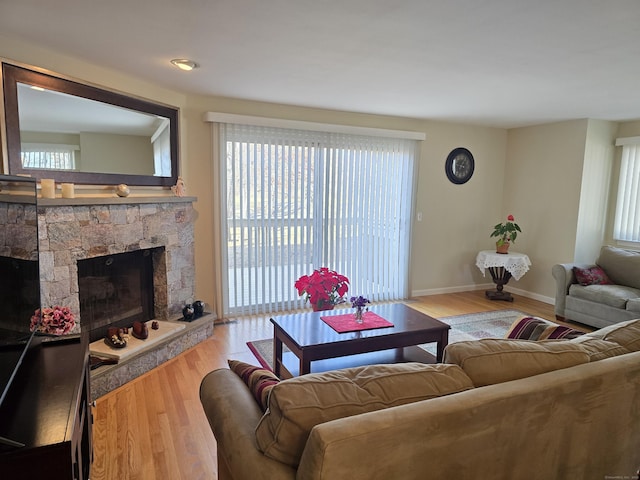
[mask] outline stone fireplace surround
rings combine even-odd
[[[41,278],[41,304],[45,306],[62,305],[69,306],[76,316],[76,330],[82,330],[77,269],[77,260],[143,249],[162,247],[162,254],[154,258],[154,318],[161,320],[179,320],[184,305],[195,300],[194,218],[193,197],[145,197],[117,198],[38,199],[38,226]],[[92,371],[92,396],[96,398],[125,383],[205,339],[213,333],[213,318],[206,316],[186,327],[178,338],[171,338],[150,351],[145,351],[124,363],[102,367]]]

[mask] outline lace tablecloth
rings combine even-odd
[[[512,276],[515,280],[519,280],[528,271],[531,264],[529,257],[525,254],[515,252],[511,252],[507,254],[499,254],[494,251],[496,250],[486,250],[478,253],[476,260],[476,265],[482,272],[485,276],[485,269],[493,267],[504,267]]]

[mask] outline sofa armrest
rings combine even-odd
[[[211,371],[203,378],[200,388],[200,399],[217,443],[218,455],[218,462],[225,465],[219,465],[219,471],[226,471],[234,480],[259,480],[286,479],[295,480],[296,469],[265,456],[258,449],[255,437],[255,429],[263,414],[245,383],[234,373],[227,368]]]
[[[571,284],[577,283],[573,270],[573,267],[577,266],[583,268],[593,267],[594,264],[565,263],[561,264],[557,264],[552,267],[552,274],[556,282],[555,306],[554,310],[556,315],[562,317],[566,317],[565,312],[566,298]]]

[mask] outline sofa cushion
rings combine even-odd
[[[630,351],[617,343],[596,338],[591,337],[585,334],[570,340],[573,343],[581,345],[588,353],[590,361],[591,362],[628,353]]]
[[[640,351],[640,319],[635,319],[614,324],[584,335],[587,337],[595,338],[617,343],[629,351],[633,352]]]
[[[640,298],[636,298],[634,299],[627,300],[626,309],[627,310],[631,312],[638,312],[639,314],[638,316],[640,317]]]
[[[231,370],[241,378],[247,386],[261,408],[263,412],[266,411],[268,404],[268,399],[271,389],[281,381],[274,373],[266,369],[235,360],[228,360],[228,364]]]
[[[640,297],[640,290],[631,287],[619,285],[593,285],[585,286],[574,284],[569,287],[569,295],[573,297],[591,301],[617,308],[625,309],[628,300]]]
[[[458,366],[441,364],[430,365],[418,363],[403,363],[405,364],[376,365],[305,375],[282,381],[271,390],[268,409],[256,428],[256,438],[259,449],[268,457],[293,466],[297,466],[311,429],[318,424],[341,418],[459,392],[473,388],[473,383]]]
[[[628,286],[640,289],[640,252],[631,251],[609,246],[603,246],[596,264],[603,268],[613,283]]]
[[[605,272],[601,267],[596,265],[592,267],[582,268],[577,266],[573,267],[573,272],[579,284],[583,285],[583,286],[595,284],[611,284],[613,283],[609,278]]]
[[[464,371],[471,379],[476,387],[500,383],[577,365],[589,362],[589,356],[586,350],[580,345],[565,341],[551,341],[539,342],[523,340],[497,339],[483,339],[479,340],[455,342],[445,347],[444,362],[460,365]]]

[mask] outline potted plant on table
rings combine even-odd
[[[507,222],[498,224],[494,226],[494,230],[490,237],[498,237],[496,244],[496,253],[506,254],[510,245],[510,242],[515,242],[518,232],[522,233],[521,229],[517,223],[515,223],[513,215],[508,215]]]
[[[318,268],[310,275],[303,275],[296,281],[294,285],[300,296],[305,295],[305,300],[311,304],[314,311],[328,310],[333,309],[335,305],[344,302],[344,296],[347,292],[349,287],[349,278],[325,267]]]

